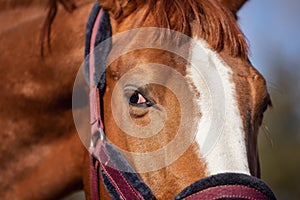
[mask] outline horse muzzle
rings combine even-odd
[[[187,187],[176,196],[173,200],[225,200],[229,199],[236,200],[277,200],[271,189],[261,180],[253,176],[237,173],[222,173],[203,178],[195,182]],[[113,145],[108,142],[103,142],[98,153],[99,157],[94,159],[100,164],[99,169],[91,168],[101,172],[103,182],[113,199],[121,199],[152,200],[156,199],[152,191],[151,190],[130,165],[126,159]],[[118,169],[126,169],[126,171],[120,170]]]

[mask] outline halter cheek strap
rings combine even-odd
[[[95,3],[90,15],[87,25],[86,36],[86,44],[85,55],[86,59],[85,68],[86,80],[87,78],[90,88],[90,108],[91,130],[91,141],[89,150],[90,154],[90,192],[92,200],[100,200],[99,187],[99,172],[101,173],[102,179],[106,188],[114,199],[125,199],[140,200],[145,199],[150,200],[155,198],[150,189],[140,178],[120,152],[110,142],[106,140],[105,135],[103,130],[104,128],[101,117],[101,102],[105,87],[105,73],[106,59],[111,47],[111,29],[109,15],[100,7],[98,3]],[[127,169],[126,172],[119,171],[120,168]],[[102,41],[103,43],[100,48],[96,48]]]
[[[98,131],[100,134],[103,129],[103,124],[101,119],[100,108],[100,96],[98,88],[97,88],[94,80],[95,68],[95,58],[94,49],[96,42],[96,34],[99,27],[99,23],[101,18],[103,14],[103,9],[99,10],[95,8],[90,15],[89,23],[95,16],[96,18],[92,24],[93,30],[89,29],[90,23],[87,24],[87,31],[86,36],[89,38],[86,40],[91,42],[87,44],[86,43],[86,47],[89,51],[86,50],[85,57],[89,55],[88,65],[84,66],[89,66],[87,71],[87,68],[84,68],[89,76],[88,78],[90,87],[90,93],[89,97],[90,101],[90,105],[91,133],[92,133],[91,137],[90,150],[89,148],[90,156],[90,190],[91,198],[94,200],[100,199],[99,188],[99,177],[98,170],[99,172],[100,162],[94,158],[92,154],[95,149],[97,143],[98,137]]]
[[[90,15],[87,25],[86,35],[85,64],[85,72],[87,81],[90,87],[90,108],[91,130],[91,141],[89,150],[90,154],[90,192],[92,200],[99,200],[100,196],[99,179],[101,174],[104,185],[113,199],[148,200],[156,199],[155,198],[150,188],[144,183],[125,158],[116,147],[107,140],[103,130],[104,128],[101,117],[101,102],[105,87],[105,73],[106,59],[111,49],[111,29],[109,15],[102,9],[98,3],[95,3]],[[274,200],[276,199],[270,188],[259,179],[248,175],[231,173],[225,173],[212,176],[197,181],[185,189],[176,196],[175,200],[183,199],[188,200],[235,199],[268,200]],[[102,42],[106,43],[100,48],[95,48]],[[117,169],[127,169],[123,171]]]

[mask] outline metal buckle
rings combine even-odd
[[[102,128],[100,127],[98,128],[100,140],[103,142],[105,142],[103,141],[107,138],[106,137]]]
[[[103,130],[101,127],[98,127],[97,131],[94,132],[91,137],[90,143],[90,147],[95,148],[99,139],[100,139],[101,143],[102,141],[103,143],[106,138]]]

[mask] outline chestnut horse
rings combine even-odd
[[[86,74],[92,91],[90,98],[94,98],[94,87],[100,89],[100,98],[91,101],[92,126],[98,121],[99,132],[93,128],[93,134],[99,134],[95,144],[92,139],[90,150],[93,156],[90,171],[86,165],[85,180],[87,198],[97,199],[99,194],[101,199],[124,199],[130,189],[137,197],[142,193],[157,199],[181,198],[183,193],[199,184],[198,180],[203,180],[214,175],[238,173],[248,176],[260,177],[260,171],[257,144],[258,129],[262,122],[263,113],[271,103],[264,78],[251,64],[248,58],[247,44],[236,20],[236,13],[245,1],[241,0],[197,0],[193,1],[167,0],[130,1],[98,0],[103,9],[98,12],[98,17],[91,20],[95,24],[90,31],[94,33],[86,38],[91,40],[90,45],[94,45],[98,38],[97,27],[99,21],[102,32],[108,31],[107,23],[111,23],[111,49],[106,62],[106,87],[103,86],[102,74],[96,71],[99,64],[94,59],[106,57],[102,50],[108,47],[110,39],[103,41],[104,46],[91,49],[91,54],[87,57],[90,67]],[[133,185],[137,182],[143,186],[143,192]],[[96,185],[95,173],[99,175],[100,186]],[[139,175],[128,178],[128,172]],[[103,115],[103,125],[101,120],[100,109]],[[105,19],[105,10],[109,16]],[[99,173],[98,163],[101,169]],[[102,106],[97,105],[100,101]]]
[[[270,101],[264,79],[253,67],[247,57],[247,48],[242,34],[236,25],[235,14],[245,1],[241,0],[188,1],[184,3],[180,1],[119,1],[107,0],[99,3],[109,12],[113,35],[132,29],[144,27],[154,27],[169,28],[195,39],[202,50],[211,56],[207,64],[218,62],[223,74],[221,78],[226,94],[226,116],[231,119],[224,124],[226,132],[220,136],[209,154],[204,155],[201,149],[201,122],[209,111],[204,108],[202,85],[193,74],[194,67],[189,67],[189,62],[197,64],[197,46],[186,52],[191,60],[185,60],[179,56],[163,50],[145,49],[130,52],[110,64],[107,70],[106,89],[103,99],[105,133],[113,144],[129,152],[152,152],[162,147],[173,138],[181,123],[180,119],[185,119],[190,129],[185,128],[185,135],[195,135],[191,144],[176,160],[154,170],[139,169],[139,163],[129,156],[125,156],[151,190],[157,199],[170,199],[195,181],[211,175],[227,172],[237,172],[260,177],[257,144],[257,135],[263,113]],[[76,9],[70,13],[59,7],[55,21],[57,0],[50,0],[51,6],[47,19],[45,11],[45,2],[40,0],[23,1],[2,1],[0,17],[1,23],[1,52],[0,56],[2,85],[1,89],[0,112],[1,136],[0,193],[1,199],[56,199],[85,186],[86,196],[90,199],[90,176],[89,155],[79,139],[72,118],[71,98],[74,80],[82,60],[84,48],[84,32],[87,18],[92,6],[76,0]],[[116,93],[129,98],[130,114],[132,121],[142,127],[146,126],[151,118],[149,113],[157,112],[157,116],[165,116],[165,126],[154,137],[143,139],[129,136],[116,123],[112,107],[112,99],[114,88],[122,76],[135,69],[142,70],[140,74],[135,74],[134,80],[144,80],[157,74],[150,68],[141,69],[136,65],[145,65],[153,62],[155,57],[155,63],[171,66],[184,78],[188,90],[180,91],[187,96],[184,104],[190,104],[189,113],[181,112],[182,105],[178,99],[177,94],[162,85],[149,83],[135,89],[127,88],[126,94]],[[51,45],[52,53],[43,51],[44,57],[40,56],[40,43],[39,34],[44,24],[49,25],[54,21],[50,29],[44,29],[43,35],[47,38],[48,30],[51,30]],[[111,199],[100,179],[100,199]],[[60,0],[69,11],[73,10],[72,1]],[[128,45],[133,45],[138,38],[130,38]],[[112,41],[114,46],[119,41]],[[180,38],[177,44],[181,47]],[[115,102],[123,101],[116,98]]]
[[[58,6],[58,12],[52,26],[51,44],[52,54],[48,52],[45,44],[44,59],[40,54],[40,40],[41,30],[47,18],[47,8],[50,8],[45,0],[22,1],[6,0],[0,2],[1,7],[0,20],[1,25],[0,32],[1,51],[0,55],[1,81],[0,117],[1,137],[0,160],[0,199],[55,199],[60,198],[78,189],[83,189],[82,176],[82,166],[85,150],[77,134],[72,118],[71,105],[72,89],[77,71],[81,64],[83,58],[84,40],[84,31],[89,12],[93,4],[88,4],[82,1],[75,1],[77,8],[71,13],[66,11],[62,6]],[[57,5],[52,3],[51,12],[55,11],[52,7]]]

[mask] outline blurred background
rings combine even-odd
[[[273,108],[268,110],[265,115],[264,124],[260,131],[259,145],[262,174],[262,179],[269,184],[276,194],[279,200],[300,200],[300,0],[249,0],[238,14],[239,16],[239,23],[247,38],[251,52],[250,59],[254,66],[263,74],[267,81],[270,94],[272,98]]]

